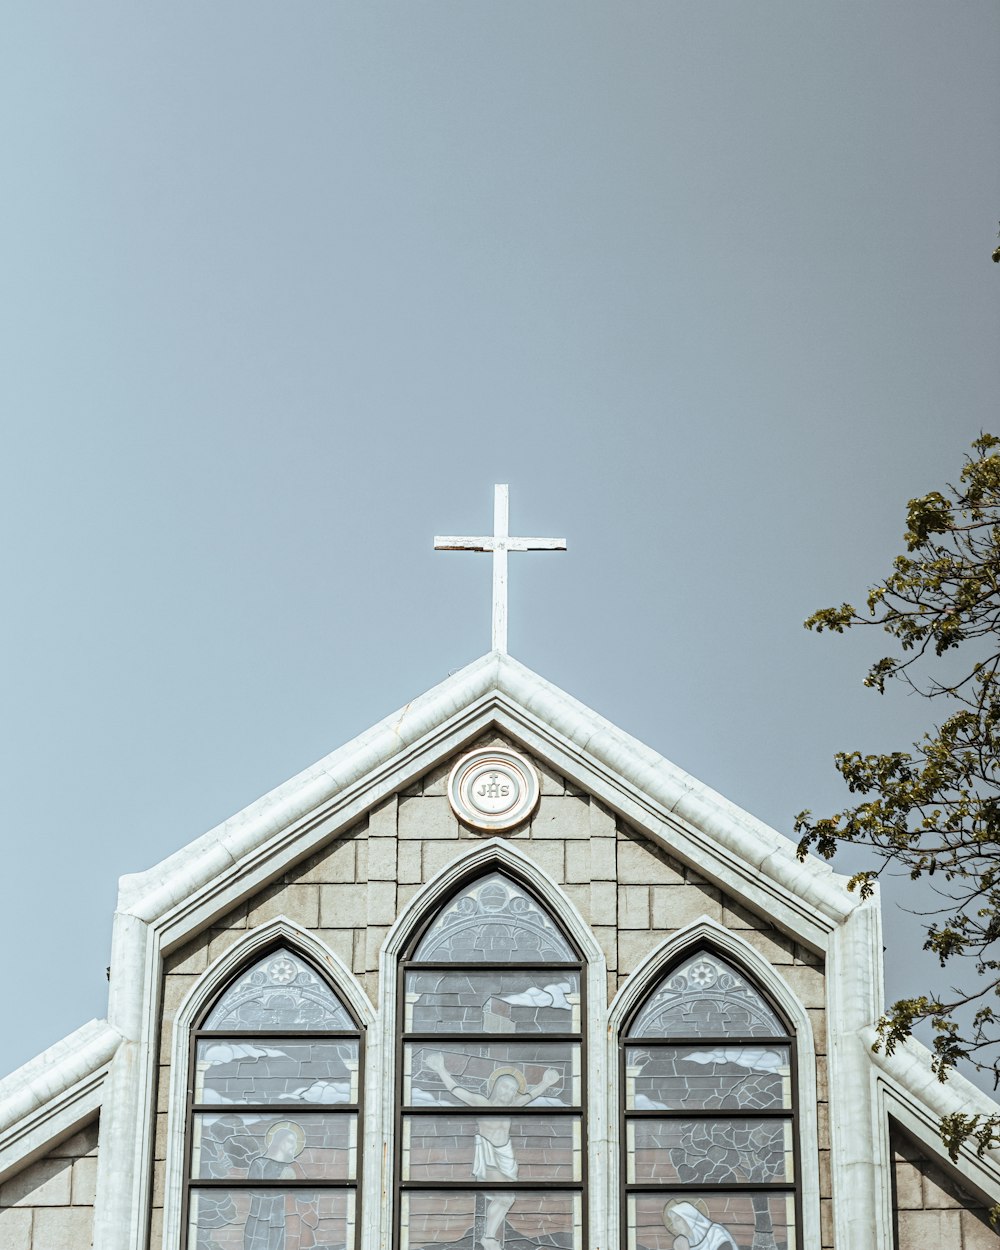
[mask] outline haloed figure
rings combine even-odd
[[[250,1209],[244,1232],[244,1250],[285,1250],[286,1206],[285,1193],[278,1191],[263,1191],[252,1194]],[[301,1151],[304,1143],[304,1134],[301,1126],[289,1121],[272,1124],[265,1137],[265,1152],[251,1162],[248,1175],[250,1179],[285,1180],[294,1178],[296,1173],[291,1164]]]
[[[488,1079],[486,1096],[460,1087],[447,1070],[443,1053],[431,1053],[425,1060],[426,1066],[440,1076],[446,1088],[460,1101],[470,1106],[500,1109],[526,1106],[562,1080],[556,1069],[547,1069],[538,1085],[528,1087],[522,1072],[514,1068],[504,1067],[496,1069]],[[501,1114],[494,1116],[484,1116],[477,1119],[473,1166],[473,1174],[478,1181],[515,1181],[519,1175],[510,1135],[511,1117]],[[502,1250],[500,1238],[505,1219],[515,1202],[514,1193],[500,1191],[486,1195],[486,1210],[482,1250]]]

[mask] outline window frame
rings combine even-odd
[[[394,1074],[392,1093],[392,1170],[391,1245],[394,1250],[402,1250],[403,1193],[449,1190],[468,1193],[535,1191],[580,1194],[580,1250],[589,1250],[591,1240],[589,1195],[592,1118],[591,1112],[588,978],[590,963],[576,938],[538,888],[523,877],[507,859],[488,861],[478,860],[449,882],[446,890],[434,893],[421,912],[395,962],[394,994],[395,1005],[392,1047]],[[465,1105],[404,1108],[404,1057],[407,1043],[436,1040],[445,1043],[469,1040],[470,1044],[514,1042],[517,1033],[424,1033],[406,1030],[405,994],[406,976],[409,971],[442,971],[491,973],[529,972],[542,969],[576,972],[579,980],[580,1018],[578,1032],[522,1034],[523,1040],[579,1044],[580,1101],[558,1109],[558,1115],[578,1119],[580,1126],[580,1179],[567,1181],[415,1181],[403,1179],[403,1126],[406,1116],[440,1115],[474,1118],[483,1114],[483,1108]],[[576,958],[561,963],[418,960],[413,957],[426,933],[452,901],[476,881],[498,874],[526,893],[551,921]],[[516,1117],[552,1116],[553,1107],[517,1107]]]
[[[180,1203],[180,1250],[189,1250],[191,1227],[191,1189],[278,1190],[344,1190],[354,1195],[354,1238],[348,1250],[361,1250],[362,1214],[364,1183],[366,1050],[367,1028],[337,980],[286,933],[278,932],[242,955],[199,1006],[192,1022],[186,1027],[187,1061],[184,1103],[182,1165]],[[232,1104],[233,1113],[297,1112],[311,1115],[320,1113],[353,1115],[355,1119],[355,1176],[351,1179],[307,1178],[239,1180],[192,1178],[192,1166],[195,1116],[215,1111],[226,1104],[195,1103],[196,1066],[199,1041],[206,1039],[233,1040],[237,1039],[334,1041],[355,1039],[358,1044],[357,1099],[354,1103],[294,1107],[284,1102]],[[282,952],[296,957],[326,984],[355,1026],[354,1030],[265,1030],[205,1029],[205,1021],[222,998],[249,969]]]
[[[674,948],[654,965],[636,971],[640,986],[617,1023],[617,1101],[619,1216],[619,1250],[629,1250],[629,1197],[634,1194],[663,1195],[665,1200],[687,1194],[736,1193],[762,1193],[793,1196],[795,1247],[804,1247],[803,1235],[805,1192],[803,1181],[803,1140],[800,1093],[800,1037],[784,1007],[739,954],[703,932]],[[789,1047],[790,1107],[726,1111],[716,1108],[693,1110],[628,1109],[626,1091],[626,1056],[628,1047],[704,1046],[714,1040],[737,1046],[775,1045]],[[628,1181],[629,1123],[644,1120],[714,1119],[723,1120],[775,1118],[791,1123],[793,1162],[793,1181],[767,1184],[740,1182],[654,1184]],[[686,963],[703,954],[714,955],[743,977],[761,997],[785,1030],[784,1034],[629,1037],[629,1029],[665,980]]]

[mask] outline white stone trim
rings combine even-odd
[[[860,1031],[880,1016],[884,1004],[881,914],[877,892],[857,908],[832,935],[826,968],[829,1103],[832,1171],[834,1195],[834,1242],[839,1250],[894,1250],[892,1190],[889,1162],[881,1152],[882,1132],[871,1063]]]
[[[375,1014],[369,999],[351,971],[333,951],[306,929],[284,916],[279,916],[244,934],[199,976],[179,1007],[173,1027],[170,1081],[166,1110],[168,1115],[162,1250],[178,1250],[183,1223],[184,1139],[186,1120],[191,1028],[205,1008],[255,952],[280,941],[326,971],[333,981],[337,991],[348,1004],[360,1022],[365,1036],[365,1095],[370,1085],[369,1071],[379,1060],[370,1053],[369,1041],[374,1031]],[[378,1162],[372,1155],[363,1124],[359,1124],[359,1133],[365,1134],[363,1160],[363,1186],[369,1170]],[[359,1189],[359,1200],[364,1221],[364,1197]]]
[[[728,816],[716,814],[701,827],[680,814],[682,808],[668,792],[663,803],[626,776],[615,772],[591,754],[591,740],[584,746],[562,737],[506,696],[498,695],[494,700],[491,727],[509,735],[568,780],[590,794],[670,856],[694,868],[698,874],[758,913],[767,915],[782,930],[817,953],[824,953],[830,933],[843,914],[814,896],[810,886],[823,885],[831,871],[826,863],[819,863],[819,879],[809,876],[818,863],[813,856],[800,866],[794,856],[794,844],[773,831],[768,831],[781,845],[764,844],[755,836],[743,837],[747,830],[727,825]],[[789,880],[795,873],[788,860],[804,870],[804,892],[794,893],[772,870],[777,863],[789,869]],[[767,829],[747,814],[741,813],[745,825]],[[663,759],[663,768],[668,771],[674,767]],[[704,796],[714,793],[704,788]]]
[[[491,728],[499,728],[634,824],[656,845],[691,863],[705,876],[815,950],[824,952],[831,930],[859,904],[842,879],[814,858],[798,863],[793,843],[737,808],[508,656],[487,655],[149,871],[122,879],[113,942],[109,1022],[124,1038],[109,1076],[110,1133],[99,1158],[94,1250],[143,1250],[150,1205],[149,1178],[152,1161],[158,1007],[162,957],[361,819],[374,806]]]
[[[0,1082],[0,1183],[49,1151],[98,1116],[102,1104],[105,1081],[111,1061],[122,1039],[104,1020],[92,1020],[21,1067]]]
[[[123,1037],[108,1072],[102,1116],[94,1213],[93,1250],[145,1250],[151,1194],[149,1184],[155,1133],[154,1114],[161,961],[150,926],[132,916],[117,912],[113,928],[109,1000],[109,1022]]]
[[[270,841],[294,829],[300,841],[302,820],[315,821],[317,811],[362,786],[369,807],[396,787],[400,770],[428,736],[436,737],[454,721],[485,711],[466,726],[466,738],[490,720],[489,705],[516,715],[531,732],[530,746],[546,757],[546,743],[563,748],[574,781],[585,766],[626,786],[652,803],[672,825],[694,839],[693,863],[702,855],[747,863],[784,898],[785,906],[821,912],[828,927],[850,913],[859,901],[846,889],[846,881],[814,856],[798,862],[794,843],[733,804],[509,656],[493,653],[486,655],[148,871],[122,878],[118,907],[147,920],[160,919],[238,865],[245,871],[247,857]]]
[[[739,969],[770,995],[791,1023],[796,1039],[798,1074],[798,1144],[801,1180],[801,1204],[804,1247],[813,1248],[821,1246],[819,1153],[815,1042],[807,1009],[776,968],[741,937],[706,915],[695,920],[663,940],[632,972],[613,1000],[609,1011],[608,1042],[610,1053],[617,1057],[619,1033],[633,1010],[650,993],[669,965],[706,943],[731,957]],[[620,1245],[620,1169],[616,1164],[608,1174],[613,1190],[610,1246]],[[608,1092],[608,1124],[620,1124],[621,1096],[617,1080],[611,1080]],[[611,1070],[617,1072],[617,1062]]]
[[[421,920],[446,902],[463,880],[497,867],[531,887],[548,906],[578,946],[586,966],[587,1019],[582,1022],[587,1040],[588,1066],[587,1078],[589,1243],[593,1250],[605,1250],[604,1230],[611,1215],[607,1208],[608,1186],[603,1184],[612,1148],[603,1092],[608,1082],[606,1032],[607,973],[605,957],[589,926],[560,886],[515,845],[492,838],[460,853],[408,902],[387,935],[380,954],[379,984],[380,988],[379,1021],[384,1059],[380,1095],[378,1146],[386,1163],[382,1178],[380,1236],[365,1244],[365,1250],[389,1250],[391,1244],[394,1179],[392,1175],[397,1011],[397,962]]]
[[[960,1184],[978,1194],[990,1205],[1000,1203],[1000,1150],[994,1149],[978,1154],[974,1145],[967,1143],[962,1146],[955,1161],[949,1159],[940,1139],[938,1127],[942,1116],[955,1113],[990,1116],[998,1113],[997,1102],[954,1071],[944,1083],[931,1072],[931,1052],[913,1037],[898,1045],[891,1056],[883,1048],[873,1051],[879,1035],[873,1026],[861,1032],[872,1062],[884,1136],[885,1158],[891,1161],[888,1121],[890,1117],[926,1148],[942,1169],[953,1174]]]
[[[494,727],[637,828],[646,837],[813,951],[827,956],[831,1100],[837,1250],[887,1250],[891,1233],[891,1207],[884,1159],[877,1154],[882,1120],[872,1065],[860,1032],[882,1013],[879,916],[846,889],[846,880],[814,857],[798,862],[794,843],[744,812],[513,659],[491,652],[147,872],[122,879],[113,940],[108,1026],[120,1039],[105,1082],[93,1250],[144,1250],[149,1217],[159,1006],[163,957],[365,816],[374,806]],[[379,1048],[377,1027],[369,1040],[369,1075]]]

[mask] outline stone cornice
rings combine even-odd
[[[858,906],[858,897],[847,890],[846,881],[815,856],[799,862],[793,841],[767,826],[509,656],[493,653],[480,658],[146,872],[121,878],[118,909],[151,924],[289,829],[391,765],[399,766],[411,752],[477,707],[481,713],[491,700],[527,717],[535,728],[535,750],[543,749],[546,735],[572,747],[579,759],[634,788],[677,821],[755,869],[791,897],[800,898],[831,926],[839,923]]]
[[[963,1145],[955,1162],[948,1161],[937,1128],[943,1116],[957,1114],[989,1116],[1000,1114],[1000,1104],[961,1075],[953,1072],[946,1081],[940,1081],[931,1068],[932,1053],[914,1037],[897,1045],[891,1055],[872,1049],[879,1038],[874,1027],[862,1029],[862,1039],[868,1049],[885,1110],[929,1149],[943,1167],[957,1172],[966,1184],[977,1190],[992,1203],[1000,1202],[1000,1150],[990,1150],[978,1155],[973,1145]]]
[[[103,1096],[103,1088],[110,1064],[122,1040],[121,1035],[104,1020],[92,1020],[43,1052],[0,1082],[0,1181],[19,1170],[48,1151],[98,1114]]]

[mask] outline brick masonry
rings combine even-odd
[[[989,1222],[989,1213],[985,1205],[956,1185],[937,1164],[927,1158],[927,1151],[897,1128],[891,1134],[896,1202],[896,1250],[999,1250],[1000,1236]]]
[[[84,1250],[92,1245],[93,1215],[97,1160],[98,1124],[96,1120],[45,1156],[18,1173],[0,1187],[0,1247],[4,1250]]]
[[[481,838],[455,820],[444,791],[451,760],[372,811],[367,819],[325,847],[172,956],[166,969],[160,1052],[159,1108],[154,1171],[154,1247],[161,1220],[167,1127],[166,1109],[174,1014],[198,976],[216,956],[250,929],[282,914],[311,930],[352,968],[374,1004],[378,1001],[378,952],[399,909],[431,878]],[[601,804],[534,760],[542,779],[542,798],[532,819],[506,836],[559,883],[592,928],[607,957],[609,1000],[644,957],[672,932],[705,913],[734,930],[776,966],[811,1012],[817,1050],[824,1248],[831,1245],[829,1141],[826,1108],[826,1046],[822,961],[615,819]],[[473,745],[514,745],[492,734]]]

